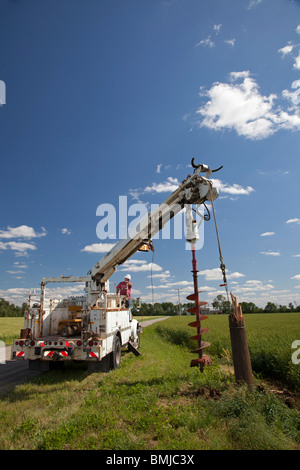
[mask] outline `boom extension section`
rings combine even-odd
[[[153,212],[150,211],[136,226],[132,231],[128,233],[126,239],[120,241],[97,263],[94,266],[90,272],[91,280],[89,284],[88,292],[89,293],[91,305],[95,299],[96,294],[105,289],[105,283],[114,272],[118,265],[122,264],[128,259],[144,245],[150,246],[152,239],[164,226],[168,222],[187,205],[195,204],[199,205],[207,201],[215,200],[219,194],[218,189],[214,187],[212,181],[208,179],[213,172],[221,169],[212,170],[206,165],[194,165],[194,158],[191,163],[194,170],[193,174],[188,176],[170,196]],[[199,173],[205,173],[205,176],[200,176]]]

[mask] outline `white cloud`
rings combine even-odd
[[[217,26],[216,23],[213,27],[213,28],[217,35],[220,31],[222,26],[222,24],[218,24]]]
[[[225,183],[218,179],[210,178],[213,183],[214,187],[215,187],[221,192],[230,194],[235,195],[248,195],[252,192],[255,190],[250,186],[248,186],[245,188],[240,185],[235,183],[235,184],[230,185],[227,183]]]
[[[298,224],[300,224],[300,219],[298,218],[292,218],[294,219],[290,219],[285,222],[285,223],[289,224],[293,223]]]
[[[261,175],[288,175],[290,173],[289,170],[277,169],[279,170],[258,170],[258,174]]]
[[[81,251],[85,252],[96,253],[104,253],[110,251],[115,245],[116,244],[104,243],[96,243],[94,244],[88,245],[84,247]]]
[[[7,270],[6,272],[10,274],[22,274],[20,273],[24,274],[24,271],[20,270],[14,270],[16,271],[12,270]]]
[[[167,283],[156,286],[153,286],[154,288],[159,289],[170,289],[178,286],[185,287],[189,286],[193,286],[193,282],[192,281],[188,281],[184,280],[183,281],[171,282],[167,282]],[[152,288],[152,286],[147,286],[147,288]]]
[[[222,274],[220,268],[211,268],[213,269],[208,269],[200,271],[199,271],[198,275],[204,275],[206,280],[208,281],[221,280],[223,279]],[[243,274],[238,272],[235,272],[231,273],[227,273],[227,279],[231,279],[243,277],[246,276]]]
[[[276,233],[274,232],[265,232],[260,234],[261,237],[272,236]]]
[[[163,192],[172,192],[176,190],[180,184],[180,183],[177,178],[168,177],[167,180],[161,183],[153,183],[152,186],[147,186],[144,190],[145,193],[152,192],[160,193]]]
[[[300,254],[294,254],[296,255],[292,255],[292,257],[300,257]]]
[[[36,250],[36,246],[34,244],[21,242],[12,241],[4,243],[1,243],[1,245],[5,245],[5,249],[9,248],[14,251],[16,256],[27,256],[28,254],[28,250],[31,251]],[[1,249],[3,247],[1,246],[0,246]]]
[[[300,23],[296,28],[295,32],[296,31],[299,35],[300,33]]]
[[[206,96],[207,102],[197,110],[197,114],[201,116],[201,120],[197,124],[201,127],[205,127],[218,131],[226,129],[236,130],[237,134],[245,137],[249,139],[257,140],[265,138],[272,135],[280,129],[300,130],[300,115],[297,110],[294,114],[290,114],[280,108],[274,108],[274,102],[277,97],[274,93],[267,96],[260,94],[258,85],[250,75],[250,71],[244,71],[240,72],[232,72],[229,77],[231,83],[222,83],[216,82],[212,86],[206,93],[201,92],[199,96]]]
[[[71,233],[71,231],[66,228],[62,228],[61,231],[62,234],[65,234],[70,235]]]
[[[121,268],[119,266],[118,270],[120,271],[137,272],[144,272],[149,271],[158,272],[163,270],[163,268],[157,264],[153,263],[147,263],[146,261],[142,260],[128,260],[123,264]]]
[[[147,276],[147,278],[151,278],[152,277],[154,279],[168,280],[171,277],[170,272],[171,271],[167,270],[163,273],[157,274]]]
[[[250,1],[247,8],[249,10],[259,5],[262,1],[263,0],[250,0]]]
[[[284,57],[292,52],[294,47],[292,44],[289,44],[278,50],[278,52],[283,55],[281,56]]]
[[[143,202],[140,198],[140,197],[144,192],[142,188],[137,188],[139,189],[129,189],[129,194],[133,200],[137,202],[139,204],[143,204]]]
[[[227,279],[231,279],[244,277],[245,275],[245,274],[238,272],[232,272],[234,273],[230,273],[227,275]]]
[[[22,263],[21,263],[17,261],[17,262],[12,263],[19,269],[27,269],[28,267],[26,264]]]
[[[213,48],[215,45],[213,41],[212,41],[210,36],[206,37],[208,38],[202,40],[195,44],[195,47],[200,47],[198,46]]]
[[[253,292],[267,291],[272,290],[273,293],[274,286],[271,284],[266,284],[259,280],[247,280],[243,285],[239,286],[235,286],[234,290],[239,293],[247,293],[251,294]]]
[[[300,51],[297,57],[295,57],[295,62],[293,66],[294,69],[299,70],[300,70]]]
[[[156,173],[161,173],[161,170],[162,164],[158,164],[156,169]]]
[[[269,256],[281,256],[280,253],[281,252],[276,251],[278,252],[269,251],[267,252],[259,252],[262,254]]]
[[[17,227],[12,227],[8,226],[6,230],[0,230],[0,238],[8,239],[15,238],[29,238],[27,239],[45,236],[47,233],[45,228],[41,227],[42,232],[40,233],[35,232],[33,228],[26,225],[22,225]]]
[[[291,279],[293,279],[300,280],[300,274],[299,274],[297,275],[296,275],[290,278]]]
[[[170,176],[166,180],[159,183],[153,182],[151,186],[147,186],[144,188],[130,189],[129,194],[133,200],[140,204],[145,204],[146,206],[150,206],[150,202],[143,202],[140,198],[146,194],[155,193],[173,192],[177,189],[180,184],[179,180]],[[166,169],[170,167],[170,164],[164,167]],[[161,165],[158,165],[160,170]],[[156,170],[157,173],[161,173],[159,172]]]
[[[226,40],[223,41],[228,45],[232,47],[234,47],[236,39],[234,38]]]
[[[283,90],[282,94],[285,98],[290,100],[293,104],[293,105],[297,106],[300,102],[300,80],[297,80],[292,82],[291,88],[295,90],[296,91]]]

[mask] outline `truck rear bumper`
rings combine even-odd
[[[14,341],[11,355],[12,359],[21,360],[28,360],[32,361],[36,360],[43,361],[100,361],[102,358],[102,341],[93,341],[86,343],[79,339],[75,340],[58,339],[54,341],[38,340],[27,341],[19,340]]]

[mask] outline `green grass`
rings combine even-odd
[[[252,367],[255,372],[263,377],[283,381],[292,386],[300,393],[300,365],[293,364],[291,357],[294,351],[291,347],[293,342],[300,338],[300,313],[277,313],[275,314],[251,314],[245,315],[245,322]],[[231,357],[231,346],[227,315],[211,316],[206,320],[202,322],[203,327],[208,327],[210,330],[209,334],[203,335],[203,339],[209,341],[211,345],[208,350],[208,354],[216,357],[227,359],[228,363],[232,364]],[[195,334],[195,329],[188,326],[192,317],[175,317],[167,324],[165,322],[156,326],[156,331],[161,335],[175,344],[181,344],[191,348],[195,348],[195,342],[189,340],[190,335]]]
[[[6,345],[12,344],[14,339],[18,338],[20,335],[20,331],[23,327],[24,323],[24,318],[22,317],[0,317],[0,340],[5,342]]]
[[[288,406],[284,396],[270,391],[267,383],[255,375],[256,388],[252,393],[244,386],[236,386],[230,365],[230,358],[226,351],[226,317],[215,317],[206,321],[211,329],[209,354],[215,353],[214,364],[200,373],[199,369],[189,367],[192,355],[186,343],[191,328],[186,325],[192,317],[169,318],[161,323],[145,328],[141,338],[141,356],[137,357],[125,350],[122,354],[122,361],[120,369],[104,374],[88,374],[85,368],[76,365],[41,375],[30,382],[16,387],[7,395],[0,397],[0,449],[92,449],[137,450],[143,449],[164,450],[281,449],[300,449],[300,426],[298,396],[293,394],[295,401]],[[247,316],[246,323],[250,343],[252,328]],[[257,344],[253,337],[252,348]],[[214,346],[214,339],[221,341]],[[256,324],[254,317],[253,330]]]

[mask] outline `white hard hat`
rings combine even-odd
[[[128,273],[125,277],[125,279],[127,279],[131,280],[131,275],[129,274]]]

